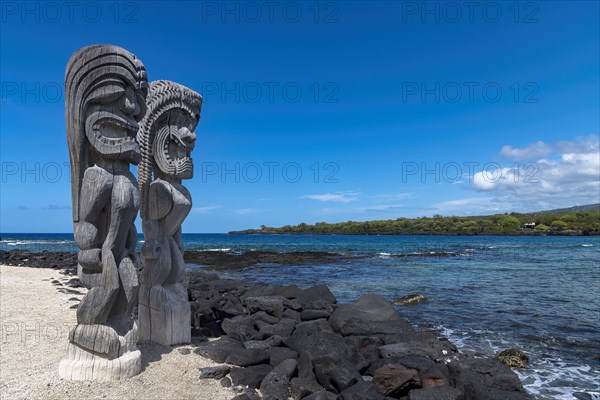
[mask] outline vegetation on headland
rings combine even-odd
[[[312,224],[287,225],[282,227],[270,227],[262,225],[259,229],[252,229],[230,232],[232,234],[369,234],[392,235],[566,235],[600,235],[600,204],[531,213],[517,213],[462,217],[434,215],[433,217],[407,218],[399,218],[391,220],[377,220],[360,222],[352,221],[336,223],[319,222]]]

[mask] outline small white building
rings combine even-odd
[[[534,229],[536,225],[536,223],[534,222],[529,222],[531,223],[526,223],[522,226],[526,229]]]

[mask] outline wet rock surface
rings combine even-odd
[[[504,364],[510,367],[519,368],[526,368],[528,364],[529,359],[522,350],[511,348],[500,352],[496,356],[497,359]]]
[[[261,263],[294,264],[318,263],[340,261],[350,256],[334,253],[309,251],[303,252],[299,251],[295,252],[280,252],[259,250],[240,252],[234,252],[203,250],[192,250],[185,252],[184,258],[185,262],[208,266],[217,269],[240,268],[255,265]]]

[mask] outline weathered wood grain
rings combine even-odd
[[[136,347],[138,335],[137,326],[129,317],[137,302],[139,283],[133,254],[137,240],[134,223],[139,208],[140,196],[136,180],[130,171],[130,165],[138,163],[141,158],[139,146],[135,139],[146,108],[147,83],[145,67],[133,54],[122,48],[110,45],[92,45],[76,51],[67,64],[65,76],[65,108],[67,135],[71,165],[74,237],[80,249],[78,256],[78,274],[83,284],[90,289],[79,305],[77,312],[78,323],[69,336],[68,355],[60,362],[59,371],[62,378],[75,380],[96,379],[103,380],[120,379],[136,375],[140,370],[140,353]]]
[[[190,154],[194,147],[196,137],[194,131],[198,123],[202,100],[200,94],[171,81],[155,81],[150,84],[150,92],[147,100],[148,110],[142,123],[139,136],[142,158],[139,169],[139,182],[141,193],[141,213],[145,242],[142,248],[141,256],[143,267],[140,277],[141,284],[138,310],[141,338],[167,345],[187,343],[191,340],[191,313],[186,290],[180,283],[184,271],[183,250],[181,243],[181,225],[191,209],[192,203],[190,192],[181,184],[182,179],[190,179],[193,175],[193,164]]]

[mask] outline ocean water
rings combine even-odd
[[[267,264],[215,272],[224,277],[241,278],[275,284],[295,284],[304,287],[319,283],[328,284],[340,302],[350,302],[367,293],[378,293],[390,299],[417,292],[427,296],[427,302],[418,305],[399,307],[399,312],[415,324],[438,329],[462,349],[491,356],[508,347],[519,347],[530,357],[530,367],[518,372],[526,389],[538,399],[574,399],[573,392],[587,392],[595,399],[600,399],[600,237],[488,237],[418,236],[274,235],[183,234],[186,249],[238,252],[253,249],[281,251],[327,251],[359,256],[334,263],[306,265],[279,265]],[[72,235],[48,234],[2,234],[0,249],[60,250],[77,251]],[[449,254],[445,256],[428,257],[432,252]],[[187,265],[191,268],[205,268],[201,266]]]

